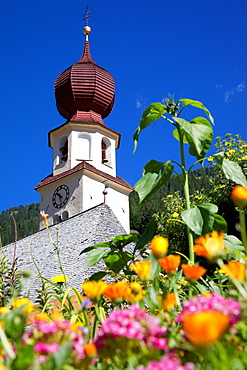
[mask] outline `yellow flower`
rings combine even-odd
[[[0,307],[0,314],[8,314],[10,311],[10,309],[6,307]]]
[[[57,275],[53,277],[50,279],[57,283],[64,283],[64,282],[69,280],[68,276],[66,275]]]
[[[185,276],[187,280],[198,280],[205,274],[207,270],[203,267],[202,266],[194,265],[182,264],[181,266]]]
[[[134,265],[130,265],[130,269],[134,271],[141,279],[149,278],[150,276],[150,271],[152,263],[149,261],[143,261],[141,262],[135,262],[135,264]]]
[[[137,282],[131,282],[128,289],[127,290],[125,295],[125,299],[130,303],[134,303],[141,300],[143,296],[142,286]]]
[[[167,198],[172,198],[174,196],[172,195],[167,195]]]
[[[219,186],[220,190],[221,188],[225,188],[227,186],[225,185],[221,185]]]
[[[16,298],[12,304],[12,307],[15,308],[23,307],[23,312],[27,314],[31,312],[33,309],[33,303],[26,298]]]
[[[158,259],[158,261],[162,268],[169,274],[174,274],[178,268],[180,264],[181,259],[180,255],[169,255],[169,256],[162,258]]]
[[[47,217],[48,217],[50,216],[43,211],[40,211],[40,214],[43,220],[46,227],[47,228],[48,228],[48,224]]]
[[[209,157],[208,160],[210,162],[211,162],[215,159],[213,157]]]
[[[107,284],[106,288],[103,293],[105,296],[113,300],[116,300],[124,297],[127,289],[128,288],[128,284],[124,282],[116,282],[118,283]]]
[[[160,236],[157,236],[153,238],[150,243],[150,248],[153,254],[156,258],[160,258],[166,255],[167,254],[168,248],[169,242],[168,244],[168,239]]]
[[[163,309],[167,310],[171,308],[177,304],[176,297],[175,293],[168,293],[166,296],[162,306]]]
[[[172,217],[176,217],[175,218],[179,216],[179,213],[175,212],[172,214]]]
[[[231,197],[235,205],[241,208],[246,208],[247,206],[247,187],[242,186],[238,185],[232,189]]]
[[[229,325],[229,317],[219,312],[204,311],[197,313],[189,314],[184,317],[182,323],[183,328],[185,332],[186,336],[193,345],[201,347],[210,345],[220,339],[223,334],[226,330]]]
[[[242,160],[247,160],[247,156],[243,156],[245,157],[242,157]]]
[[[70,323],[70,326],[71,330],[80,334],[84,333],[83,332],[82,327],[84,326],[82,322],[77,322],[73,323]]]
[[[214,262],[217,258],[221,258],[225,256],[226,249],[225,248],[223,238],[224,240],[224,233],[222,232],[218,233],[217,231],[212,231],[211,235],[207,234],[204,237],[202,236],[195,240],[194,251],[198,256],[202,256],[208,259],[209,261]]]
[[[104,292],[107,286],[107,284],[101,281],[89,281],[82,284],[82,288],[87,297],[91,299],[92,300],[99,298]]]
[[[225,265],[225,269],[223,266],[219,271],[220,272],[227,275],[231,275],[235,277],[236,279],[240,280],[244,280],[246,275],[246,267],[244,263],[237,261],[230,261],[229,263]]]

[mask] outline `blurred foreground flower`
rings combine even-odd
[[[92,301],[100,297],[104,292],[107,286],[107,284],[101,281],[89,281],[82,284],[82,288],[87,297],[91,299]]]
[[[150,271],[152,263],[149,261],[144,261],[140,262],[135,262],[134,264],[130,265],[130,269],[134,271],[141,279],[145,279],[150,277]]]
[[[13,301],[12,306],[14,308],[24,307],[23,308],[23,312],[27,314],[31,312],[33,309],[33,303],[26,298],[17,298]]]
[[[142,366],[138,366],[135,370],[196,370],[195,365],[191,363],[187,363],[183,365],[181,364],[181,360],[173,357],[169,355],[164,355],[166,356],[161,357],[159,361],[151,361],[148,365],[147,367]]]
[[[11,311],[10,310],[8,307],[0,307],[0,314],[7,314]]]
[[[125,296],[127,288],[128,288],[128,284],[124,282],[116,282],[118,283],[107,284],[107,285],[103,293],[105,296],[113,300],[117,300],[122,298]]]
[[[167,254],[168,248],[169,242],[168,244],[168,239],[160,236],[157,236],[153,238],[150,243],[150,248],[153,254],[156,258],[160,258],[165,256]]]
[[[181,266],[184,274],[187,280],[192,281],[194,280],[195,281],[199,280],[206,272],[207,271],[204,267],[196,265],[182,264]]]
[[[97,350],[95,344],[91,343],[89,343],[84,346],[84,351],[86,355],[86,356],[91,357],[95,357],[97,354]]]
[[[158,261],[161,266],[168,274],[173,275],[177,270],[180,264],[181,259],[180,255],[169,255],[169,256],[162,258],[158,259]]]
[[[175,306],[177,304],[176,297],[175,293],[168,293],[165,297],[164,302],[163,300],[162,308],[166,310],[168,310]],[[162,297],[161,298],[162,300]]]
[[[242,186],[238,185],[232,189],[231,197],[235,205],[242,209],[247,207],[247,187]]]
[[[129,285],[129,287],[126,292],[125,295],[125,299],[130,303],[134,303],[139,301],[142,300],[143,296],[143,292],[142,287],[138,282],[131,282]]]
[[[196,255],[201,256],[206,258],[211,262],[215,262],[218,258],[222,258],[224,257],[226,253],[226,249],[224,245],[224,233],[222,232],[218,233],[217,231],[212,231],[211,235],[207,234],[204,237],[202,236],[195,240],[194,251]]]
[[[225,269],[223,266],[219,271],[220,272],[227,275],[231,275],[235,277],[236,279],[240,280],[244,280],[246,275],[246,267],[244,263],[237,261],[230,261],[229,263],[225,265]]]
[[[234,299],[232,298],[225,298],[219,294],[215,292],[208,292],[203,295],[199,295],[190,300],[184,301],[182,304],[182,310],[177,318],[177,322],[182,322],[185,316],[192,314],[206,311],[217,312],[221,313],[229,317],[230,324],[235,324],[240,320],[241,316],[240,316],[242,304]]]
[[[195,313],[187,315],[183,318],[182,323],[183,328],[185,332],[186,336],[193,345],[201,347],[202,346],[208,346],[212,344],[220,338],[229,326],[229,317],[219,312],[203,311],[204,312]]]

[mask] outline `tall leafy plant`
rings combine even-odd
[[[162,118],[174,127],[173,136],[179,143],[180,163],[172,160],[168,160],[164,162],[159,162],[155,160],[151,160],[145,165],[142,178],[135,184],[135,189],[139,196],[139,204],[141,205],[154,193],[163,185],[168,181],[173,173],[180,173],[180,180],[182,181],[185,199],[185,210],[180,214],[187,227],[190,261],[194,263],[193,242],[193,237],[199,235],[212,231],[212,229],[221,230],[224,222],[223,218],[217,214],[218,208],[216,205],[209,203],[204,203],[197,206],[191,207],[189,184],[189,173],[194,166],[199,163],[203,164],[213,139],[213,130],[214,120],[210,112],[201,102],[189,99],[181,99],[176,103],[171,97],[160,103],[153,103],[147,107],[142,116],[139,125],[136,130],[133,137],[134,141],[134,152],[136,151],[141,131],[145,129],[153,123]],[[213,156],[214,160],[224,173],[227,179],[229,179],[240,185],[247,186],[247,181],[239,165],[225,157],[224,152],[219,152]],[[188,121],[180,116],[181,114],[188,106],[198,108],[203,111],[206,117],[196,117]],[[185,145],[188,145],[189,154],[197,160],[188,168],[186,163],[185,150]]]

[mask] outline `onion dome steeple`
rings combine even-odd
[[[87,122],[88,123],[92,122],[104,124],[101,118],[106,118],[111,112],[114,104],[115,90],[115,84],[112,75],[106,70],[96,64],[92,58],[89,45],[88,36],[91,32],[90,28],[87,24],[84,28],[84,33],[86,37],[83,54],[80,60],[64,71],[58,76],[55,82],[55,95],[57,108],[60,114],[69,121]]]

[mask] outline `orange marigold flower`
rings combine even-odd
[[[116,300],[124,297],[126,293],[126,291],[128,287],[127,283],[123,282],[116,282],[118,283],[107,284],[106,288],[103,293],[105,296],[113,300]]]
[[[231,197],[235,205],[241,208],[246,208],[247,206],[247,187],[242,186],[238,185],[232,189]]]
[[[182,264],[181,266],[184,274],[187,280],[198,280],[205,274],[207,270],[204,267],[196,265]]]
[[[48,224],[47,217],[48,217],[50,216],[43,211],[40,211],[40,214],[46,227],[47,228],[48,228]]]
[[[217,231],[213,231],[210,236],[208,233],[204,237],[202,236],[195,240],[194,251],[198,256],[202,256],[213,262],[218,258],[221,258],[225,256],[226,249],[224,245],[224,233],[222,232],[218,233]]]
[[[12,306],[14,308],[18,308],[23,306],[23,312],[27,314],[31,312],[33,309],[33,303],[26,298],[17,298],[13,301]]]
[[[130,265],[130,269],[134,271],[141,279],[149,278],[150,276],[150,271],[152,263],[149,261],[144,261],[140,262],[135,262],[134,265]]]
[[[92,300],[99,298],[104,292],[107,286],[107,284],[101,281],[88,281],[82,284],[82,288],[87,297],[91,299]]]
[[[168,293],[166,296],[164,301],[163,302],[162,308],[166,310],[170,309],[171,308],[176,305],[177,301],[176,302],[176,297],[175,293]]]
[[[134,303],[140,301],[143,297],[143,293],[142,286],[137,282],[131,282],[128,289],[126,290],[125,299],[130,303]]]
[[[168,248],[169,242],[168,244],[168,239],[160,236],[157,236],[153,238],[150,243],[150,248],[153,254],[156,258],[160,258],[165,256],[167,254]]]
[[[171,274],[175,273],[178,268],[180,264],[181,259],[180,255],[169,255],[169,256],[162,258],[158,259],[158,261],[161,266],[167,273],[171,273]]]
[[[3,330],[4,328],[4,322],[2,321],[0,321],[0,326]],[[1,370],[1,366],[0,368]]]
[[[230,275],[234,276],[236,279],[240,280],[244,280],[246,275],[246,267],[244,263],[237,261],[230,261],[229,263],[225,265],[225,269],[223,266],[219,271],[219,272]]]
[[[208,346],[220,339],[223,334],[226,330],[229,325],[229,317],[219,312],[203,311],[201,312],[187,315],[183,318],[182,325],[185,332],[186,336],[192,344],[199,347]]]
[[[96,356],[97,352],[97,350],[95,344],[91,343],[89,343],[84,346],[84,351],[86,355],[87,356],[92,357]]]

